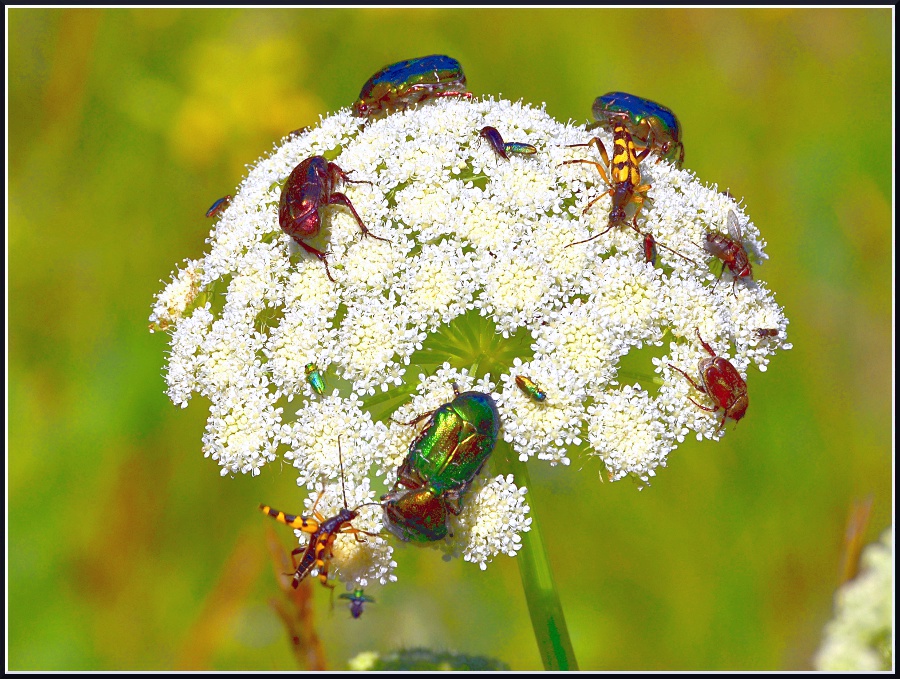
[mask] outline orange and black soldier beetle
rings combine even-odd
[[[346,497],[343,484],[343,472],[340,448],[340,438],[338,443],[344,506],[335,516],[328,518],[316,511],[316,506],[321,498],[321,493],[311,509],[312,517],[289,515],[265,505],[260,505],[259,509],[279,522],[303,532],[312,534],[306,546],[297,548],[291,552],[292,562],[296,566],[291,587],[296,588],[315,566],[319,579],[323,585],[333,590],[334,585],[328,585],[328,563],[333,556],[332,547],[338,534],[353,534],[358,541],[364,542],[360,534],[376,537],[378,534],[360,530],[351,526],[350,522],[358,516],[358,510],[363,506],[381,504],[376,502],[363,504],[353,509],[346,508]],[[299,564],[296,564],[295,555],[302,553]]]
[[[591,241],[620,225],[627,225],[626,208],[629,203],[635,203],[636,211],[634,216],[636,220],[651,185],[641,183],[640,162],[651,151],[649,146],[637,155],[631,135],[622,123],[616,122],[613,128],[614,145],[612,164],[602,141],[596,136],[586,143],[570,145],[569,147],[576,147],[596,145],[605,164],[585,159],[581,159],[565,161],[560,165],[582,163],[593,165],[610,188],[592,200],[584,209],[584,214],[599,200],[606,194],[612,197],[612,205],[607,229],[588,239],[570,244],[575,245]],[[636,225],[632,227],[642,235]],[[604,164],[609,168],[608,172]]]

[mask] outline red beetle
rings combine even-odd
[[[737,217],[733,211],[729,211],[727,219],[730,238],[718,232],[711,232],[706,234],[706,241],[703,246],[705,250],[723,262],[723,271],[727,266],[733,277],[733,291],[736,279],[748,278],[752,279],[752,271],[748,256],[742,241],[742,234]]]
[[[314,156],[305,160],[295,167],[289,176],[282,190],[279,209],[279,225],[304,250],[320,259],[325,266],[328,278],[333,282],[325,253],[303,241],[317,236],[321,226],[321,209],[327,205],[341,205],[349,209],[359,225],[364,236],[370,235],[378,240],[388,241],[372,234],[362,221],[349,199],[342,193],[336,191],[339,182],[364,183],[370,182],[350,180],[347,175],[337,164],[330,162],[324,156]]]
[[[719,428],[723,427],[727,417],[737,421],[744,417],[749,403],[746,383],[732,364],[726,358],[718,357],[710,345],[705,342],[699,334],[699,329],[696,329],[698,339],[712,358],[701,359],[698,366],[702,384],[698,384],[684,371],[671,364],[668,366],[680,373],[699,391],[708,395],[717,406],[714,408],[706,407],[689,398],[698,407],[709,412],[714,412],[724,408],[723,416]]]

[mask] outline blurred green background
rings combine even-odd
[[[687,441],[648,488],[598,482],[595,462],[554,469],[532,464],[530,496],[540,515],[581,669],[809,669],[838,581],[845,523],[854,499],[875,497],[866,542],[892,523],[892,111],[891,10],[54,10],[8,10],[8,668],[13,669],[296,669],[284,631],[266,601],[277,592],[258,503],[299,510],[300,497],[291,468],[272,465],[258,478],[220,478],[218,466],[199,452],[207,410],[199,397],[184,411],[167,401],[161,374],[168,338],[146,332],[152,298],[178,261],[201,255],[211,224],[202,215],[216,197],[233,192],[246,167],[283,135],[353,101],[367,77],[387,62],[444,52],[462,61],[472,92],[542,103],[558,119],[586,120],[596,95],[622,89],[665,103],[676,111],[685,131],[686,167],[744,200],[767,241],[770,261],[756,269],[788,311],[793,350],[776,356],[766,374],[751,370],[749,415],[719,443]],[[500,556],[484,573],[460,560],[445,564],[435,550],[397,549],[399,583],[366,592],[379,600],[357,621],[322,588],[315,587],[316,626],[333,669],[360,651],[420,645],[498,657],[515,669],[541,668],[514,559]]]

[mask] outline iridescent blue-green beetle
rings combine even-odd
[[[425,413],[407,424],[413,425],[428,417],[427,425],[411,444],[406,459],[398,470],[398,478],[391,491],[381,498],[386,529],[403,541],[426,542],[443,539],[448,533],[448,512],[457,515],[462,511],[462,497],[495,448],[500,426],[499,414],[495,402],[489,394],[473,391],[458,393],[454,386],[455,398],[429,413]]]
[[[317,394],[322,395],[324,392],[326,387],[323,375],[322,375],[317,366],[313,363],[308,363],[305,367],[305,371],[307,380]]]
[[[430,99],[449,96],[472,97],[466,88],[466,79],[461,66],[457,60],[445,55],[431,55],[398,62],[384,67],[366,81],[353,108],[357,116],[372,119],[380,118],[396,111],[404,110],[410,106]]]
[[[515,382],[521,391],[537,403],[543,403],[547,398],[546,392],[543,391],[536,383],[526,376],[520,375],[515,377]]]
[[[648,147],[661,158],[673,163],[678,167],[682,166],[684,159],[684,147],[681,140],[682,134],[680,123],[672,110],[656,102],[623,92],[611,92],[596,98],[591,109],[598,126],[611,130],[616,123],[624,124],[635,142],[642,147]]]

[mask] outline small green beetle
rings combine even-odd
[[[532,380],[528,377],[523,375],[519,375],[514,378],[516,384],[522,392],[535,402],[540,403],[544,402],[547,398],[547,394]]]
[[[317,366],[313,363],[308,363],[305,367],[305,371],[308,382],[317,394],[322,395],[326,388],[324,378]]]

